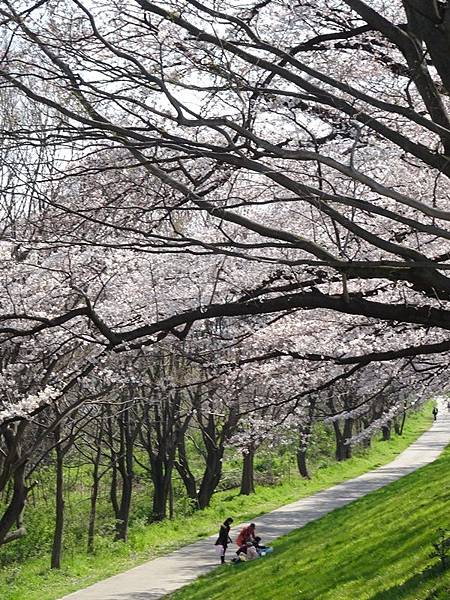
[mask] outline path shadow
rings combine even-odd
[[[127,592],[119,593],[112,595],[108,596],[108,600],[158,600],[166,596],[169,592],[166,590],[161,589],[161,590],[144,591],[134,592]]]

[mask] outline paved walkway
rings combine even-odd
[[[258,531],[262,536],[265,543],[299,528],[337,508],[341,507],[414,471],[419,468],[433,462],[450,442],[450,415],[444,405],[440,402],[438,419],[429,430],[392,462],[375,470],[293,503],[282,507],[256,519]],[[166,556],[159,558],[95,584],[83,590],[67,595],[62,600],[156,600],[193,581],[200,575],[206,573],[217,566],[218,559],[214,551],[213,544],[216,535],[184,547]],[[241,525],[234,527],[231,533],[234,540]]]

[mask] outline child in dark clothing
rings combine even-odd
[[[217,553],[220,556],[221,564],[225,564],[225,553],[229,543],[232,543],[229,533],[233,520],[231,517],[226,519],[222,525],[220,526],[219,535],[215,543]]]

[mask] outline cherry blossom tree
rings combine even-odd
[[[46,130],[49,143],[59,147],[60,161],[67,161],[63,148],[75,146],[81,171],[89,170],[88,157],[114,147],[118,153],[110,169],[145,173],[156,189],[154,203],[146,208],[156,221],[137,230],[117,220],[119,206],[109,211],[115,223],[106,220],[107,206],[84,203],[81,184],[74,183],[76,193],[55,201],[59,211],[100,222],[114,236],[123,235],[134,252],[144,244],[149,251],[194,253],[204,270],[223,256],[225,276],[236,281],[239,272],[257,262],[247,296],[233,295],[234,285],[225,285],[216,302],[190,303],[168,310],[163,319],[147,314],[123,328],[93,306],[89,296],[78,308],[63,308],[44,321],[29,307],[24,313],[4,312],[2,333],[24,335],[86,319],[111,346],[139,344],[169,333],[184,334],[197,319],[318,309],[444,329],[448,328],[447,223],[449,125],[447,110],[448,71],[441,54],[448,43],[448,9],[443,3],[409,2],[405,11],[401,2],[323,1],[316,5],[280,3],[249,6],[167,2],[163,6],[140,0],[119,5],[87,4],[77,1],[51,1],[28,6],[22,2],[5,2],[2,12],[5,45],[0,76],[6,89],[14,88],[28,102],[54,115]],[[28,143],[35,133],[11,124],[5,138]],[[411,353],[448,350],[444,339],[441,346],[412,347]],[[62,244],[64,237],[54,231],[46,237],[46,244]],[[122,215],[129,217],[144,209],[124,203]],[[72,231],[71,242],[81,244],[83,238]],[[66,175],[81,176],[77,166]],[[431,22],[440,35],[429,35]],[[96,244],[106,246],[112,242],[105,238]]]
[[[109,453],[108,467],[122,481],[121,498],[113,497],[120,539],[125,539],[133,484],[134,447],[139,442],[149,456],[148,472],[158,492],[152,513],[164,517],[174,467],[181,475],[191,498],[203,507],[208,504],[220,478],[222,457],[228,443],[243,449],[247,472],[247,490],[251,491],[251,459],[258,443],[276,426],[299,434],[299,467],[307,477],[305,450],[314,420],[329,419],[336,432],[339,458],[349,456],[351,444],[390,424],[407,407],[445,385],[450,344],[449,280],[450,68],[450,10],[444,2],[335,0],[236,3],[132,0],[110,3],[75,0],[5,0],[0,8],[1,162],[0,297],[1,385],[0,430],[3,452],[0,490],[13,480],[15,493],[0,523],[0,544],[23,534],[21,518],[26,498],[26,464],[35,448],[24,435],[52,405],[72,410],[91,396],[104,396],[108,406],[99,412],[106,428],[93,429]],[[198,486],[190,469],[185,446],[185,431],[195,425],[201,432],[206,468]],[[58,417],[39,436],[61,436]]]

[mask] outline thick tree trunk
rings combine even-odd
[[[152,522],[157,521],[161,521],[166,517],[167,503],[167,495],[165,492],[163,466],[163,462],[160,456],[158,456],[153,458],[151,468],[151,476],[154,489],[153,494],[151,520]]]
[[[243,454],[243,461],[241,482],[240,491],[240,495],[249,495],[255,493],[254,480],[254,462],[255,450],[253,444],[248,447],[247,453]]]
[[[128,538],[128,529],[132,495],[132,474],[126,474],[122,479],[122,485],[121,500],[119,510],[116,521],[116,526],[115,541],[122,541],[126,542]]]
[[[338,421],[333,421],[333,426],[335,434],[335,457],[338,462],[344,460],[343,436],[341,432],[340,427]]]
[[[307,463],[307,449],[303,447],[298,448],[296,457],[297,461],[298,470],[301,476],[306,479],[310,479],[310,476]]]
[[[299,434],[297,451],[296,455],[297,465],[300,476],[306,479],[310,479],[310,476],[307,463],[307,451],[309,440],[310,433],[311,433],[312,422],[311,419],[308,423],[300,428]],[[312,417],[312,411],[315,408],[312,405],[312,410],[310,408],[310,417]]]
[[[152,505],[152,509],[151,522],[161,521],[165,519],[167,515],[167,508],[170,501],[171,487],[171,469],[170,469],[164,473],[163,470],[157,478],[152,477],[154,485],[154,491]],[[171,513],[173,513],[173,507],[172,505]]]
[[[59,569],[61,566],[61,559],[64,524],[64,474],[63,470],[64,454],[60,444],[60,439],[61,431],[59,426],[55,432],[56,454],[56,480],[55,503],[55,522],[51,558],[51,569]]]
[[[200,486],[198,494],[198,504],[200,509],[207,507],[216,488],[220,481],[222,473],[222,461],[224,453],[225,443],[234,432],[239,421],[239,414],[237,406],[229,414],[226,421],[219,427],[215,419],[213,412],[209,413],[204,420],[200,412],[198,414],[199,423],[201,427],[203,440],[206,453],[206,462],[205,469]],[[213,407],[211,404],[211,411],[213,411]]]
[[[28,491],[25,482],[25,462],[16,467],[12,475],[13,481],[13,491],[11,499],[0,520],[0,545],[8,543],[26,535],[26,530],[22,522],[22,516],[24,509]],[[16,528],[13,532],[11,529],[16,524]]]
[[[119,510],[117,515],[116,524],[116,532],[115,537],[116,541],[120,540],[126,542],[128,537],[128,533],[129,517],[131,505],[133,481],[134,476],[133,469],[133,452],[134,440],[131,434],[129,418],[130,419],[129,409],[128,407],[122,411],[118,421],[120,432],[120,452],[118,458],[118,470],[121,476],[122,486]]]
[[[0,546],[20,538],[26,535],[26,530],[23,524],[23,514],[27,497],[29,490],[25,484],[25,473],[27,461],[26,457],[22,455],[21,438],[27,427],[27,422],[23,421],[18,425],[6,426],[2,427],[2,435],[6,450],[6,455],[4,461],[2,461],[2,469],[0,475],[0,490],[3,491],[10,480],[12,480],[12,494],[10,500],[6,500],[7,505],[0,519]],[[15,530],[11,530],[15,525]]]
[[[426,0],[403,0],[403,2],[408,19],[409,32],[416,36],[418,43],[423,40],[430,54],[434,66],[437,70],[442,81],[449,94],[450,92],[450,69],[448,57],[450,56],[450,10],[447,2],[441,2]],[[429,109],[434,119],[436,119],[430,106]],[[423,50],[422,45],[418,49]]]
[[[352,435],[352,431],[353,423],[352,419],[346,419],[344,422],[343,431],[341,432],[339,424],[337,421],[333,421],[333,425],[335,433],[336,444],[336,448],[335,455],[337,461],[342,461],[351,458],[352,454],[352,449],[350,445],[345,443]]]
[[[207,453],[206,462],[206,466],[198,494],[198,504],[200,509],[203,509],[209,506],[212,496],[220,480],[222,472],[222,460],[224,451],[223,447],[218,447],[214,448],[210,446]]]
[[[382,426],[382,435],[383,441],[389,441],[391,438],[391,425],[389,424]]]

